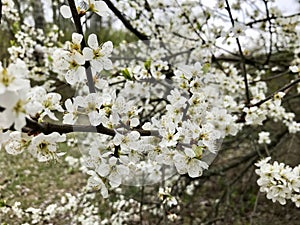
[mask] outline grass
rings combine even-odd
[[[29,153],[25,152],[16,156],[8,155],[3,148],[0,152],[0,200],[6,202],[6,204],[11,205],[18,201],[22,203],[22,208],[25,209],[29,207],[34,207],[38,208],[60,200],[60,199],[66,192],[71,193],[76,193],[86,185],[86,175],[77,170],[71,169],[66,162],[62,159],[58,162],[42,163],[37,162]],[[79,153],[75,151],[70,154],[76,157]]]

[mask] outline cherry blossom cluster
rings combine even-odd
[[[126,100],[131,94],[131,90],[135,83],[124,88],[119,95],[114,94],[89,94],[85,97],[79,96],[72,100],[66,100],[66,108],[71,111],[64,116],[64,122],[74,123],[85,112],[88,116],[90,124],[114,128],[116,134],[112,139],[103,138],[104,142],[99,142],[100,137],[89,143],[89,158],[86,166],[91,169],[89,182],[90,186],[100,190],[104,197],[108,196],[107,184],[114,189],[122,183],[138,184],[145,183],[155,183],[163,179],[163,170],[169,171],[167,173],[174,173],[175,168],[179,174],[187,174],[192,177],[198,177],[202,175],[203,170],[207,169],[211,159],[211,155],[216,155],[218,148],[218,142],[227,135],[235,135],[238,129],[234,122],[236,118],[228,114],[226,110],[218,107],[218,91],[214,85],[210,85],[211,80],[214,80],[214,75],[207,71],[197,62],[194,66],[178,69],[175,81],[184,79],[190,94],[185,90],[175,89],[171,91],[167,85],[152,83],[153,88],[160,87],[166,97],[162,107],[166,109],[164,115],[157,117],[156,115],[142,126],[143,130],[153,132],[151,137],[143,137],[138,129],[134,130],[141,122],[141,100],[140,96]],[[195,70],[203,80],[198,79],[197,74],[190,72]]]
[[[1,132],[1,143],[9,154],[18,154],[24,151],[24,149],[28,149],[30,153],[40,161],[46,161],[57,158],[60,154],[56,155],[56,142],[65,142],[65,136],[57,133],[53,133],[48,135],[40,134],[34,137],[30,137],[26,134],[22,134],[22,130],[26,123],[27,114],[33,116],[39,115],[39,120],[42,121],[45,116],[47,116],[54,120],[58,120],[53,112],[54,111],[58,111],[62,112],[63,110],[59,103],[61,98],[60,94],[56,93],[47,93],[45,89],[41,87],[37,87],[31,88],[30,82],[28,78],[29,73],[26,65],[24,61],[17,59],[15,63],[10,63],[7,67],[3,67],[0,64],[0,106],[4,109],[0,112],[1,130],[6,130],[13,126],[16,131],[11,131]]]
[[[287,200],[291,200],[298,207],[300,207],[300,165],[293,168],[285,164],[274,161],[273,164],[270,163],[271,157],[269,157],[262,160],[255,164],[259,168],[255,170],[255,171],[259,178],[256,183],[260,186],[260,191],[266,193],[266,197],[274,202],[278,202],[283,205],[286,205]]]
[[[108,70],[112,68],[112,62],[108,58],[111,53],[113,49],[112,42],[108,41],[101,46],[100,47],[98,43],[97,36],[94,34],[89,35],[88,39],[88,43],[89,47],[85,47],[81,52],[81,43],[83,38],[82,34],[74,33],[72,35],[72,42],[66,42],[66,49],[57,49],[53,54],[53,66],[56,72],[61,73],[65,73],[65,78],[67,82],[72,85],[80,83],[85,81],[86,77],[85,69],[84,64],[85,66],[86,61],[90,61],[91,66],[93,74],[101,72],[104,68]]]
[[[20,20],[19,19],[19,15],[17,9],[16,10],[14,6],[15,4],[13,0],[3,0],[2,3],[2,12],[7,18],[8,19],[14,21]]]
[[[117,49],[112,42],[99,43],[97,35],[93,33],[87,36],[76,32],[72,33],[72,40],[62,44],[58,43],[59,30],[54,26],[48,35],[27,25],[22,25],[15,35],[16,41],[8,50],[11,56],[8,65],[0,64],[0,144],[10,154],[19,154],[26,150],[41,162],[55,160],[64,153],[59,152],[57,144],[67,141],[66,135],[58,132],[47,134],[37,132],[25,126],[29,121],[41,124],[46,121],[57,121],[62,118],[61,126],[72,125],[75,132],[84,126],[96,133],[84,135],[83,143],[86,171],[90,175],[88,186],[101,192],[104,197],[108,197],[110,189],[115,189],[122,184],[141,185],[157,183],[176,174],[188,174],[192,179],[202,175],[216,155],[223,139],[230,135],[234,136],[246,126],[254,127],[261,126],[267,121],[281,122],[287,127],[290,133],[300,132],[300,124],[296,119],[295,113],[287,110],[282,104],[289,89],[277,91],[269,98],[270,88],[266,82],[261,80],[265,73],[274,69],[267,66],[255,71],[243,69],[244,74],[233,64],[218,62],[218,66],[213,65],[212,60],[232,51],[233,41],[236,50],[236,40],[241,40],[241,58],[246,57],[249,49],[259,46],[260,50],[256,54],[264,54],[272,49],[265,50],[266,39],[275,40],[267,29],[259,32],[245,21],[230,25],[219,23],[226,10],[222,4],[211,7],[190,1],[148,1],[148,10],[144,8],[145,3],[136,1],[116,1],[115,6],[132,16],[128,17],[134,28],[147,37],[154,37],[150,40],[121,44]],[[291,192],[300,192],[289,184],[290,180],[285,180],[275,173],[294,173],[296,180],[297,172],[281,164],[269,166],[268,161],[263,161],[257,165],[261,168],[259,185],[265,184],[262,190],[269,193],[268,198],[284,203],[286,199],[293,199]],[[80,18],[89,12],[104,16],[108,15],[109,8],[103,1],[84,0],[76,7]],[[77,95],[63,101],[54,84],[62,81],[77,89]],[[257,144],[270,144],[272,135],[267,129],[258,134]],[[299,58],[291,63],[291,83],[299,77]],[[12,1],[3,1],[4,14],[14,15]],[[71,18],[73,13],[68,5],[64,5],[59,9],[64,18]],[[283,47],[285,43],[295,41],[296,37],[292,35],[278,40],[277,47]],[[175,200],[169,195],[170,190],[161,190],[159,194],[173,204]],[[262,38],[249,41],[246,32],[258,32]],[[270,5],[273,16],[281,16],[280,11]],[[35,86],[33,81],[43,81],[43,86]],[[95,92],[87,90],[87,86],[95,86]],[[245,93],[249,87],[249,99],[245,101]],[[291,23],[280,19],[281,26]],[[287,186],[278,192],[278,185]],[[257,19],[263,19],[265,15],[258,14]],[[100,132],[104,127],[107,132]],[[294,22],[294,29],[298,25]]]
[[[97,14],[100,16],[107,16],[109,10],[107,6],[104,1],[87,0],[83,0],[77,7],[77,10],[78,14],[83,15],[87,12],[89,12],[89,11]],[[64,18],[71,18],[72,16],[71,10],[69,6],[65,5],[63,5],[60,7],[60,11]]]
[[[66,141],[66,135],[61,135],[55,132],[48,135],[41,133],[36,136],[31,137],[19,131],[13,131],[13,132],[1,134],[1,141],[3,146],[5,146],[5,149],[8,154],[16,155],[21,153],[26,150],[35,158],[40,162],[43,162],[53,160],[57,160],[59,156],[66,154],[62,152],[57,152],[57,143]]]

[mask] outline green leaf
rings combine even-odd
[[[196,158],[201,159],[203,154],[203,147],[201,146],[196,146],[196,148],[194,148],[194,151],[196,155]]]
[[[6,207],[6,202],[4,200],[0,200],[0,209],[2,207]]]
[[[50,56],[48,56],[48,60],[49,62],[53,62],[53,58]]]
[[[210,63],[205,63],[202,67],[203,73],[206,74],[210,69],[210,65],[211,67]]]
[[[11,46],[15,46],[16,43],[15,40],[10,40],[10,44]]]
[[[125,79],[129,80],[133,80],[133,79],[130,74],[130,73],[126,67],[122,72],[123,75]]]
[[[146,70],[150,70],[151,64],[151,59],[149,59],[144,62],[144,66]]]

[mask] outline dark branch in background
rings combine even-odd
[[[121,21],[126,28],[134,34],[141,40],[149,40],[149,37],[146,35],[142,33],[133,27],[131,24],[123,15],[114,5],[110,0],[104,0],[104,1],[110,9]]]
[[[272,19],[283,18],[291,18],[297,16],[299,16],[300,14],[300,12],[298,13],[286,16],[278,16],[280,17],[274,16],[270,16],[269,18],[265,18],[251,21],[251,22],[246,23],[246,26],[248,26],[252,27],[253,25],[254,24],[268,21]]]
[[[262,79],[252,81],[251,83],[255,83],[265,81],[271,81],[271,80],[279,78],[289,74],[290,70],[289,69],[282,72],[277,74],[270,77],[269,77]]]
[[[265,6],[266,14],[268,20],[267,20],[269,24],[268,29],[270,37],[269,42],[269,52],[267,56],[267,58],[264,64],[268,65],[272,54],[273,40],[273,38],[272,25],[269,11],[268,4],[267,0],[263,0]]]
[[[291,88],[295,85],[300,82],[300,78],[299,78],[295,80],[281,88],[274,92],[264,99],[254,104],[250,104],[246,107],[256,107],[254,106],[258,107],[269,100],[273,98],[275,94],[279,93],[277,92],[282,92],[287,90]],[[245,118],[246,114],[244,111],[240,116],[241,117],[237,120],[235,121],[238,123],[245,122]]]
[[[274,95],[278,93],[278,92],[282,92],[290,88],[300,82],[300,78],[299,78],[295,80],[281,88],[276,91],[275,92],[264,99],[252,105],[249,105],[249,107],[252,107],[257,106],[257,107],[269,100],[274,97]]]
[[[69,6],[71,10],[73,20],[74,20],[75,25],[77,33],[78,33],[84,36],[84,35],[81,23],[80,16],[78,13],[74,0],[68,0]],[[93,80],[93,78],[91,70],[91,66],[89,61],[86,61],[85,66],[86,70],[86,74],[88,83],[89,91],[90,93],[94,93],[96,92]],[[87,46],[86,45],[84,38],[81,44],[81,49],[82,49]]]
[[[239,166],[244,165],[246,166],[240,171],[238,176],[231,182],[231,186],[232,185],[242,178],[246,171],[250,169],[257,160],[261,157],[261,153],[265,151],[264,147],[261,147],[261,148],[254,150],[251,151],[245,155],[238,157],[234,157],[227,160],[226,159],[226,164],[224,166],[220,166],[212,164],[209,170],[204,171],[202,176],[198,178],[191,178],[187,175],[182,176],[182,179],[186,179],[187,181],[186,185],[189,185],[193,180],[197,180],[201,181],[199,185],[203,185],[205,181],[214,176],[224,176],[230,170],[239,168]],[[277,133],[274,138],[274,142],[273,142],[269,145],[270,151],[270,153],[274,153],[278,148],[277,148],[282,141],[288,134],[288,130],[286,128],[285,130]],[[180,190],[179,188],[178,190],[178,183],[174,184],[172,190],[177,189],[177,192],[180,197],[183,193],[184,193],[185,189]],[[264,153],[263,158],[265,155]],[[249,162],[248,164],[246,163]]]
[[[236,37],[236,40],[238,47],[241,59],[241,66],[243,77],[244,77],[246,100],[247,105],[251,104],[250,103],[250,95],[248,83],[246,67],[245,62],[245,57],[242,50],[240,42],[238,37]],[[232,26],[233,26],[234,28],[235,24],[231,11],[230,6],[228,2],[228,0],[226,0],[226,7],[225,7],[228,12]]]
[[[2,1],[0,0],[0,23],[1,25],[2,13]]]

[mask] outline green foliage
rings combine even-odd
[[[130,73],[126,67],[122,72],[123,75],[125,79],[129,80],[133,80],[130,74]]]
[[[205,63],[202,67],[203,73],[205,74],[209,71],[211,66],[210,63]]]
[[[145,65],[146,70],[150,70],[151,64],[151,59],[146,60],[144,63],[144,67]]]

